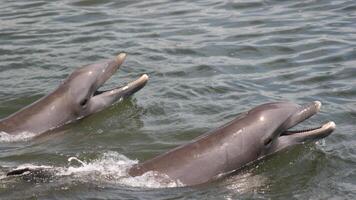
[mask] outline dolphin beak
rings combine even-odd
[[[94,98],[98,96],[104,97],[105,96],[109,97],[110,96],[114,98],[115,97],[120,97],[116,99],[118,99],[121,97],[126,97],[136,92],[140,89],[147,83],[148,79],[148,75],[146,74],[142,75],[141,77],[136,80],[131,82],[126,85],[121,87],[117,87],[109,90],[100,91],[98,90],[120,67],[124,61],[126,57],[126,53],[119,53],[115,58],[111,60],[105,65],[103,69],[102,74],[99,75],[99,83],[97,86],[97,90],[94,92],[93,97]]]
[[[296,112],[293,113],[286,122],[285,124],[287,129],[291,128],[296,125],[302,122],[316,114],[316,113],[320,111],[321,106],[321,102],[319,101],[313,101],[312,103],[306,104],[299,107]]]
[[[97,75],[97,79],[95,83],[95,86],[97,90],[99,88],[120,68],[124,61],[127,55],[125,54],[127,53],[119,53],[115,58],[111,59],[106,62],[102,63],[93,64],[94,68],[98,70]]]
[[[124,86],[114,88],[109,90],[101,91],[96,90],[90,100],[90,109],[89,107],[90,112],[97,112],[131,95],[138,91],[145,86],[148,80],[148,76],[146,73],[137,79],[129,83]],[[98,88],[102,86],[117,70],[122,64],[126,57],[126,53],[121,53],[115,57],[115,58],[108,62],[105,69],[103,69],[103,73],[100,78],[98,84]]]
[[[128,55],[125,53],[121,53],[116,56],[115,60],[119,66],[120,65],[121,65],[126,57]]]
[[[335,130],[336,126],[334,122],[330,121],[318,127],[301,130],[287,130],[281,133],[280,137],[288,137],[293,138],[294,141],[300,143],[316,140],[326,137],[332,133]],[[315,101],[311,103],[300,107],[297,112],[294,113],[288,120],[287,127],[288,129],[304,121],[319,112],[322,104],[318,101]]]
[[[139,90],[144,87],[147,82],[149,78],[147,74],[143,74],[142,76],[135,80],[129,83],[124,86],[118,87],[110,90],[102,91],[97,91],[92,98],[94,99],[97,98],[113,98],[118,100],[120,98],[124,98],[129,96],[133,94]]]
[[[308,129],[306,130],[292,131],[288,131],[288,133],[287,137],[289,136],[293,137],[296,142],[301,143],[312,141],[315,141],[326,137],[332,133],[335,129],[336,128],[336,124],[332,121],[330,121],[317,128]]]

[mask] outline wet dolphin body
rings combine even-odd
[[[289,102],[284,102],[270,103],[259,106],[241,115],[232,121],[198,138],[192,142],[178,147],[168,152],[147,161],[134,165],[129,171],[130,176],[139,176],[150,171],[154,171],[168,175],[171,179],[179,181],[185,185],[195,185],[205,183],[227,174],[229,174],[249,164],[266,156],[277,152],[287,147],[306,142],[313,141],[326,137],[335,129],[335,122],[329,122],[319,127],[306,130],[289,130],[289,129],[315,114],[319,111],[321,104],[318,100],[307,105],[302,106]]]
[[[335,127],[335,122],[329,122],[319,127],[305,130],[290,130],[290,129],[318,112],[321,106],[320,102],[316,101],[309,104],[301,106],[290,102],[281,102],[264,104],[242,114],[232,121],[199,137],[187,144],[178,147],[154,158],[132,166],[128,171],[129,175],[134,176],[140,176],[147,172],[153,171],[167,175],[172,179],[178,181],[186,186],[202,184],[230,174],[250,164],[267,156],[280,151],[288,147],[307,142],[312,142],[326,137],[334,131]],[[7,173],[8,176],[17,175],[27,175],[42,176],[47,173],[51,174],[50,170],[43,168],[17,168]]]
[[[145,74],[136,80],[129,83],[125,86],[103,91],[97,91],[117,70],[123,62],[126,56],[124,52],[112,59],[102,63],[87,65],[76,70],[63,81],[58,88],[48,95],[0,121],[0,132],[5,132],[12,135],[29,132],[39,134],[69,123],[104,109],[123,98],[129,96],[144,87],[149,77]]]

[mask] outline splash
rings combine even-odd
[[[30,132],[24,132],[17,134],[14,135],[6,133],[7,132],[0,131],[0,142],[14,142],[27,141],[32,138],[36,136],[37,134]]]
[[[26,164],[22,164],[24,165],[20,165],[16,168],[12,170],[17,170],[27,168],[35,170],[38,169],[53,169],[53,166],[47,165],[40,165]]]
[[[19,166],[16,170],[26,168],[32,169],[30,171],[42,170],[42,173],[36,173],[36,175],[41,176],[41,174],[46,174],[50,173],[54,178],[67,178],[84,183],[109,184],[119,184],[133,187],[156,188],[179,187],[185,186],[181,182],[171,179],[166,175],[151,171],[137,177],[133,177],[128,174],[130,167],[139,161],[131,160],[125,156],[114,152],[106,152],[99,158],[95,160],[87,162],[74,157],[68,158],[69,167],[39,166],[28,164]],[[77,166],[71,166],[75,164]]]
[[[114,152],[105,152],[103,156],[98,159],[88,162],[83,161],[75,157],[70,157],[68,160],[69,164],[75,162],[81,165],[76,167],[71,166],[67,168],[63,168],[57,172],[57,176],[71,176],[84,182],[90,182],[95,180],[97,182],[103,182],[108,183],[121,184],[133,187],[161,188],[170,187],[175,187],[184,186],[179,181],[173,180],[166,175],[151,171],[144,174],[140,176],[135,177],[131,177],[128,173],[128,171],[132,165],[136,164],[139,161],[131,160],[125,156]]]

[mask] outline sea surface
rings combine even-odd
[[[0,141],[0,199],[196,199],[356,199],[356,1],[348,0],[263,1],[259,0],[192,1],[172,0],[49,0],[2,0],[0,6],[0,118],[4,118],[52,91],[77,67],[111,58],[122,52],[129,54],[122,68],[103,86],[108,88],[123,84],[133,80],[145,73],[150,77],[148,84],[131,98],[117,104],[101,112],[69,125],[59,131],[39,137],[26,133],[16,137],[7,137],[2,131]],[[299,126],[306,128],[316,126],[332,119],[338,127],[330,136],[316,143],[297,146],[250,167],[233,176],[204,185],[193,187],[180,187],[175,183],[162,184],[150,175],[133,178],[127,175],[126,169],[133,164],[163,153],[231,120],[239,114],[263,103],[278,101],[290,101],[300,104],[305,104],[318,99],[323,105],[319,113]],[[56,173],[43,177],[11,178],[5,177],[5,173],[20,166],[41,167],[52,169]]]

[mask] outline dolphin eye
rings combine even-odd
[[[83,99],[80,103],[81,106],[85,106],[87,104],[88,100],[86,97],[85,99]]]
[[[272,138],[267,138],[264,142],[265,147],[266,146],[269,146],[272,142]]]

